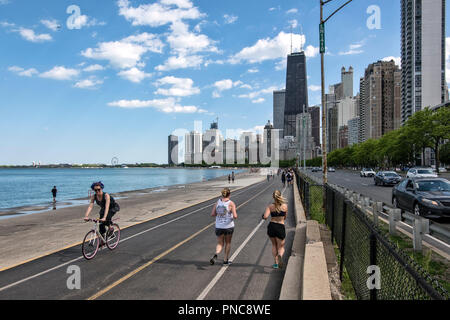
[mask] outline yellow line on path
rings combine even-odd
[[[138,273],[151,265],[179,247],[197,236],[215,224],[215,222],[213,222],[177,244],[169,249],[160,254],[154,258],[150,261],[139,267],[126,275],[105,288],[88,298],[87,300],[94,300],[103,295],[112,289]],[[241,208],[244,205],[258,196],[266,190],[273,185],[273,181],[272,183],[254,196],[237,207],[237,209]]]

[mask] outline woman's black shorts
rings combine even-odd
[[[234,230],[234,228],[222,229],[216,228],[215,230],[216,236],[226,235],[230,235],[233,234]]]
[[[269,237],[274,238],[278,238],[282,240],[284,240],[286,236],[285,228],[284,224],[270,222],[267,229],[267,233]]]

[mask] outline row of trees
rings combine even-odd
[[[330,166],[376,167],[384,167],[388,168],[406,165],[417,165],[420,158],[425,159],[425,149],[430,148],[435,152],[436,158],[436,166],[437,171],[441,163],[450,164],[450,142],[446,141],[450,139],[450,107],[442,107],[434,111],[428,108],[415,113],[408,120],[404,126],[397,130],[391,131],[379,139],[370,139],[362,143],[333,151],[328,156],[328,162]]]

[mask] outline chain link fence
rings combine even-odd
[[[306,211],[311,218],[320,211],[323,222],[331,229],[332,239],[336,241],[340,252],[340,277],[342,277],[344,266],[348,274],[358,300],[449,300],[449,294],[433,277],[385,236],[366,215],[340,192],[327,185],[324,187],[298,174],[297,181]],[[322,192],[325,192],[325,213],[322,209],[324,197]]]

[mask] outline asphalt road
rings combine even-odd
[[[339,185],[371,198],[377,201],[381,201],[387,205],[392,207],[392,186],[375,186],[373,177],[360,177],[360,171],[340,170],[336,170],[336,172],[328,172],[328,181],[333,184]],[[447,221],[439,220],[435,220],[432,222],[450,231],[450,223]],[[307,171],[307,173],[322,179],[322,172],[317,172],[313,173],[311,171]],[[448,179],[446,172],[442,177]]]
[[[93,260],[87,261],[81,255],[81,246],[76,246],[7,270],[0,272],[0,300],[27,299],[110,299],[193,300],[200,297],[206,299],[247,300],[278,300],[285,269],[272,269],[273,260],[271,252],[271,243],[266,234],[267,221],[262,222],[261,216],[266,206],[271,202],[274,189],[284,190],[284,195],[289,201],[289,212],[286,224],[286,252],[283,259],[286,263],[289,256],[295,230],[294,221],[292,188],[283,189],[280,181],[276,179],[269,182],[265,181],[232,193],[231,199],[236,203],[238,216],[232,242],[231,254],[233,263],[227,267],[222,266],[223,254],[219,255],[217,263],[211,267],[209,260],[214,253],[216,242],[214,231],[214,218],[210,216],[212,206],[216,201],[207,201],[166,216],[122,230],[120,245],[113,251],[102,249]],[[67,283],[76,284],[72,267],[80,271],[80,289],[69,289]],[[86,232],[90,230],[90,225],[86,223]]]

